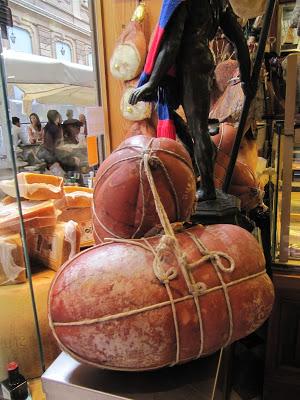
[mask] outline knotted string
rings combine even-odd
[[[201,240],[190,234],[192,238],[203,255],[202,258],[192,263],[188,263],[186,254],[181,249],[167,214],[159,196],[151,170],[151,165],[154,161],[151,155],[151,149],[148,148],[143,155],[143,165],[153,196],[157,213],[161,224],[164,230],[164,234],[161,238],[154,254],[153,269],[155,275],[166,287],[170,299],[173,315],[176,337],[177,347],[175,364],[180,361],[180,343],[179,330],[176,310],[169,284],[171,280],[175,279],[178,275],[176,270],[173,266],[166,270],[163,268],[164,260],[168,251],[174,254],[188,289],[189,293],[193,296],[198,315],[200,336],[200,348],[197,358],[203,353],[204,339],[203,325],[200,305],[198,296],[207,289],[205,282],[195,282],[191,273],[194,268],[209,260],[214,266],[223,288],[228,310],[229,320],[229,333],[227,343],[231,340],[233,328],[232,313],[228,292],[220,271],[230,273],[234,271],[235,267],[235,263],[232,257],[221,251],[209,251]],[[222,259],[227,260],[230,267],[223,266]],[[162,162],[155,157],[155,162]]]

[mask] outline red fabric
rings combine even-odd
[[[146,63],[144,68],[144,72],[148,75],[150,75],[153,69],[155,61],[156,61],[157,54],[159,50],[160,44],[161,41],[164,33],[164,29],[158,26],[157,25],[156,30],[153,39],[153,41],[147,57]]]
[[[176,138],[176,131],[173,120],[160,120],[158,121],[157,130],[157,137],[161,137],[168,138],[175,140]]]

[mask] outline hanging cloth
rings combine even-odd
[[[137,86],[139,87],[148,82],[154,67],[156,59],[162,43],[167,25],[178,6],[185,0],[163,0],[163,2],[159,22],[155,30],[152,42],[147,57],[143,73],[142,73]],[[159,121],[158,120],[157,133],[157,137],[164,137],[176,140],[176,132],[174,122],[172,118],[172,113],[169,107],[167,94],[164,88],[160,87],[158,90],[158,99],[157,97],[158,104],[157,108]],[[168,74],[168,80],[176,79],[175,74],[175,68],[171,68]]]

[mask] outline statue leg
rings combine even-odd
[[[176,111],[173,111],[172,115],[176,130],[176,134],[178,138],[179,138],[186,148],[194,164],[194,144],[188,128],[187,124],[182,118]]]
[[[199,71],[201,63],[201,58],[196,71],[192,65],[183,68],[183,104],[189,128],[194,138],[194,158],[200,172],[201,180],[199,185],[198,196],[199,200],[210,200],[216,198],[216,194],[214,182],[214,166],[216,154],[216,149],[210,138],[208,127],[208,120],[210,101],[210,91],[212,79],[212,74],[209,72],[203,72]]]

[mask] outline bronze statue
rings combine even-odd
[[[228,2],[224,0],[185,0],[178,3],[166,26],[163,38],[159,48],[151,74],[148,81],[132,93],[129,102],[133,105],[140,101],[151,101],[156,99],[160,87],[166,88],[169,103],[174,111],[181,104],[184,109],[189,130],[193,138],[194,156],[196,168],[200,173],[201,179],[198,192],[198,200],[212,200],[216,198],[213,172],[216,152],[208,131],[208,118],[210,103],[210,93],[212,85],[214,66],[214,59],[209,47],[209,41],[213,39],[219,26],[228,39],[234,44],[240,67],[240,76],[243,83],[243,89],[246,94],[251,92],[250,75],[251,66],[248,48],[241,28]],[[167,73],[174,64],[176,68],[176,87],[168,82]],[[168,2],[173,3],[169,0],[164,0],[163,5]],[[190,147],[191,139],[187,139]]]

